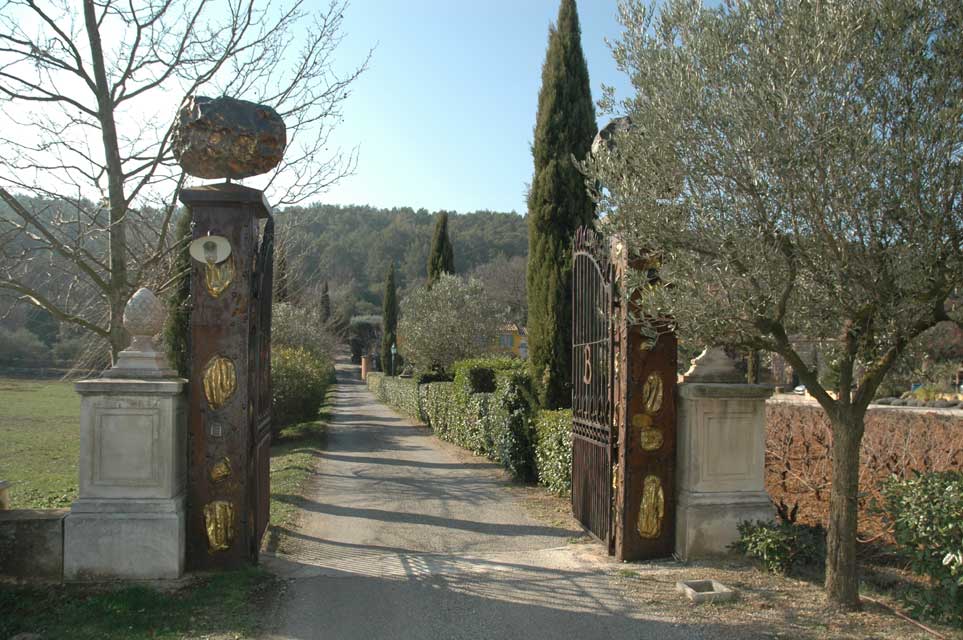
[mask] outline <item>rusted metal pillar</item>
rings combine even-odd
[[[194,242],[212,249],[207,260],[192,259],[191,371],[190,378],[187,556],[189,569],[230,568],[257,561],[258,551],[269,513],[270,392],[270,315],[272,280],[273,222],[262,192],[235,184],[226,183],[182,190],[180,200],[192,210]],[[214,256],[214,240],[229,242],[231,254],[224,260]],[[259,220],[266,220],[263,236],[259,231]]]
[[[669,556],[674,552],[676,485],[676,435],[677,339],[669,323],[656,324],[658,338],[646,336],[639,325],[633,323],[632,314],[644,313],[635,300],[626,301],[623,295],[614,315],[615,351],[615,425],[618,435],[615,476],[615,555],[619,562]],[[616,281],[623,292],[627,269],[649,271],[655,277],[654,266],[630,255],[629,249],[616,242],[613,248]]]

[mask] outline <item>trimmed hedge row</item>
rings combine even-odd
[[[535,454],[535,462],[538,475],[538,482],[559,495],[567,494],[571,488],[572,444],[572,410],[561,410],[559,411],[540,411],[535,418],[534,425],[536,439]]]
[[[421,405],[419,395],[419,385],[413,379],[387,376],[382,373],[369,373],[367,377],[368,388],[383,402],[397,409],[405,415],[415,420],[424,421],[425,417],[421,410]]]
[[[548,418],[535,417],[538,412],[531,378],[522,361],[502,358],[462,360],[454,366],[454,380],[450,382],[433,382],[419,385],[413,380],[387,377],[373,373],[368,375],[368,387],[382,401],[404,413],[428,424],[437,437],[487,457],[507,469],[516,480],[527,481],[538,479],[556,493],[566,492],[569,484],[571,413],[567,412],[543,412]],[[544,434],[542,442],[536,430],[537,424]]]

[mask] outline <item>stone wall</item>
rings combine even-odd
[[[36,510],[24,509],[0,511],[0,577],[9,578],[59,582],[62,578],[63,568],[63,522],[68,510],[62,509]]]

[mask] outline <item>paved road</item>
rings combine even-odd
[[[706,628],[641,617],[636,606],[625,599],[610,575],[616,568],[601,556],[596,545],[568,543],[582,531],[549,525],[534,519],[491,464],[458,453],[376,401],[357,378],[357,368],[339,364],[337,394],[327,445],[317,476],[303,501],[304,516],[298,530],[289,532],[282,554],[262,559],[265,566],[290,580],[271,639],[377,639],[520,638],[524,639],[667,638],[705,637]]]

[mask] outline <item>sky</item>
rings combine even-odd
[[[525,193],[534,169],[530,150],[549,26],[557,16],[558,0],[405,0],[352,0],[344,19],[344,37],[336,57],[345,70],[362,62],[370,47],[375,49],[368,69],[355,83],[331,142],[345,149],[359,148],[357,172],[336,185],[320,198],[322,202],[465,212],[482,210],[526,212]],[[582,44],[589,70],[593,100],[601,98],[603,83],[615,87],[618,98],[631,96],[629,79],[617,69],[606,41],[620,37],[616,0],[582,0],[577,4],[582,28]]]

